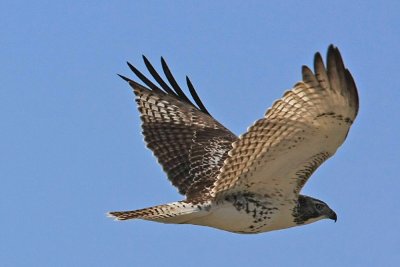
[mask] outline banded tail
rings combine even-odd
[[[166,223],[174,223],[176,224],[185,223],[195,218],[203,216],[207,214],[208,207],[207,203],[194,205],[194,204],[183,201],[170,203],[137,210],[127,211],[113,211],[108,213],[109,217],[115,218],[115,220],[122,220],[139,219],[152,221]]]

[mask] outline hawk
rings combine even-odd
[[[350,128],[358,113],[359,101],[356,86],[351,74],[345,67],[338,48],[332,45],[328,48],[326,68],[320,54],[316,53],[314,59],[314,73],[306,66],[302,66],[302,81],[298,82],[268,109],[263,117],[255,122],[244,134],[238,137],[211,116],[200,99],[188,77],[186,81],[192,100],[180,88],[163,58],[160,60],[168,83],[164,81],[144,55],[143,57],[146,67],[158,85],[154,84],[133,66],[127,63],[131,70],[146,86],[120,75],[133,89],[141,116],[143,133],[148,148],[152,150],[172,183],[185,196],[185,200],[132,211],[113,211],[108,214],[118,220],[140,219],[164,223],[201,225],[232,232],[250,234],[270,231],[308,224],[326,218],[337,221],[337,215],[325,202],[299,193],[309,178],[320,165],[333,155],[346,138]]]

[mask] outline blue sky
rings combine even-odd
[[[0,99],[0,175],[1,179],[0,196],[1,225],[0,236],[0,261],[2,266],[306,266],[396,266],[400,259],[400,226],[398,165],[399,137],[400,5],[398,1],[383,1],[378,4],[369,1],[196,1],[4,1],[0,5],[0,72],[1,76]],[[360,113],[346,141],[337,154],[317,171],[302,192],[326,201],[338,214],[338,223],[326,220],[302,227],[256,235],[238,235],[203,227],[180,225],[166,225],[140,221],[116,222],[105,217],[106,211],[140,208],[182,199],[171,185],[150,152],[144,147],[139,118],[130,88],[115,73],[133,77],[124,62],[128,60],[145,71],[140,55],[145,54],[159,70],[159,56],[164,56],[179,82],[183,85],[185,75],[189,75],[210,112],[221,122],[237,134],[244,132],[287,89],[300,79],[301,64],[311,65],[314,53],[319,50],[324,55],[331,42],[338,46],[357,83],[360,96]]]

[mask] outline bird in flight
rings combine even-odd
[[[209,113],[200,99],[188,77],[186,80],[192,101],[183,91],[177,83],[165,61],[161,58],[162,67],[168,83],[164,81],[144,55],[143,57],[146,67],[158,85],[148,79],[132,65],[128,63],[129,67],[146,86],[120,75],[133,89],[141,116],[143,133],[148,148],[152,150],[172,183],[186,198],[184,200],[137,210],[108,212],[110,216],[118,220],[139,219],[172,224],[191,224],[211,227],[236,233],[250,234],[270,231],[308,224],[326,218],[336,221],[338,216],[325,202],[300,193],[307,180],[320,165],[333,155],[348,135],[349,130],[357,115],[359,104],[357,89],[351,74],[345,67],[338,49],[332,45],[328,48],[326,67],[320,54],[316,53],[314,59],[314,72],[306,66],[302,66],[302,81],[298,82],[268,109],[263,117],[248,128],[247,132],[238,137],[216,120]]]

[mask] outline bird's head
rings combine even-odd
[[[335,212],[324,202],[320,200],[308,196],[300,195],[299,196],[297,205],[293,211],[294,220],[297,225],[307,224],[323,219],[331,219],[337,222],[337,216]]]

